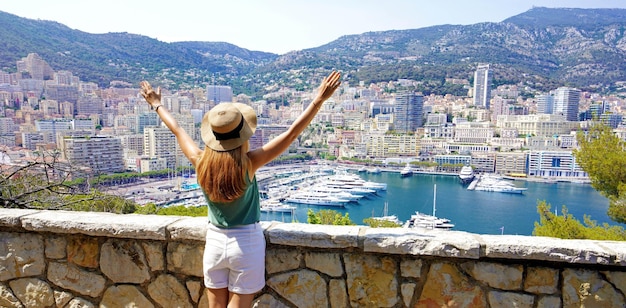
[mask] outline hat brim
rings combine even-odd
[[[253,108],[245,104],[239,103],[220,103],[223,104],[230,104],[237,108],[240,111],[244,118],[244,122],[239,134],[238,138],[223,140],[217,140],[213,132],[209,123],[209,115],[210,111],[206,113],[203,117],[201,125],[201,137],[206,146],[216,151],[229,151],[237,148],[244,144],[255,132],[257,124],[257,118],[256,113]]]

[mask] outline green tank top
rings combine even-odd
[[[260,220],[260,204],[258,186],[255,175],[251,182],[246,172],[246,177],[247,187],[243,194],[237,199],[231,202],[224,203],[212,202],[208,197],[204,191],[203,192],[208,205],[208,218],[210,223],[221,228],[230,228],[242,225],[254,224]]]

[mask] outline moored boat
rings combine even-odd
[[[403,177],[407,177],[412,176],[413,172],[411,167],[408,163],[400,172],[400,176]]]
[[[316,205],[323,206],[343,207],[351,201],[347,199],[343,199],[333,196],[327,194],[311,192],[303,191],[304,192],[295,193],[285,199],[286,202],[302,204]]]
[[[449,219],[445,218],[440,218],[435,216],[436,212],[436,185],[434,185],[433,204],[433,213],[434,214],[430,215],[416,211],[406,222],[402,227],[411,229],[411,228],[434,229],[447,230],[451,229],[455,226]]]
[[[497,192],[515,194],[522,194],[527,188],[520,187],[516,187],[513,183],[503,179],[501,177],[494,175],[483,175],[477,179],[467,189],[479,191]]]
[[[475,175],[472,167],[468,165],[462,167],[458,175],[462,183],[465,184],[471,183],[475,177]]]

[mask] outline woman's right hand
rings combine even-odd
[[[161,104],[161,90],[159,86],[156,91],[154,91],[151,85],[146,81],[141,81],[140,83],[141,89],[140,93],[151,107],[153,108]]]
[[[322,102],[330,98],[341,83],[340,80],[341,75],[338,71],[333,71],[323,80],[320,86],[318,94],[318,99],[322,101]]]

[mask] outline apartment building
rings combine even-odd
[[[488,64],[486,65],[479,65],[475,71],[474,75],[473,96],[474,94],[473,105],[486,109],[490,109],[490,101],[492,77],[492,74]]]
[[[363,140],[366,145],[367,156],[379,158],[394,157],[418,156],[419,150],[419,144],[417,135],[397,134],[371,133],[364,135]]]
[[[125,170],[122,145],[119,138],[107,136],[68,136],[59,141],[63,144],[61,153],[62,157],[78,167],[86,167],[90,168],[92,173],[99,174],[105,174],[117,172],[121,172]]]
[[[527,172],[528,176],[547,177],[581,178],[585,178],[589,175],[582,170],[580,166],[576,164],[575,158],[571,151],[529,151],[528,155]]]
[[[500,174],[526,174],[526,166],[527,158],[528,154],[524,152],[496,152],[495,155],[495,173]]]
[[[496,152],[481,152],[477,153],[471,153],[471,160],[470,164],[473,166],[475,172],[482,173],[494,173],[496,169]]]
[[[402,92],[397,94],[394,105],[394,123],[393,121],[394,130],[398,132],[411,133],[416,131],[419,127],[423,126],[423,96],[412,92]]]
[[[163,158],[167,160],[167,168],[174,170],[177,166],[177,156],[182,155],[177,144],[175,136],[172,133],[168,127],[146,127],[143,134],[144,138],[144,154],[150,157]]]
[[[144,134],[130,134],[128,135],[123,135],[119,136],[120,141],[124,150],[124,158],[133,158],[144,155]]]

